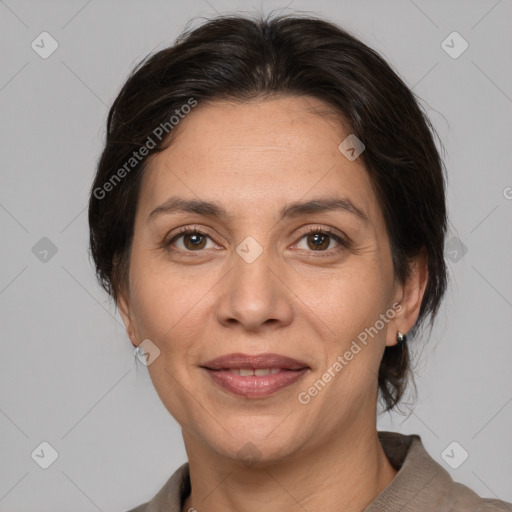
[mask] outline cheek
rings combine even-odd
[[[364,329],[373,325],[381,313],[385,312],[387,294],[382,274],[374,264],[363,265],[361,269],[353,268],[342,270],[325,285],[322,293],[316,292],[316,309],[333,327],[334,332],[342,332],[347,335],[356,336]]]
[[[191,421],[187,412],[190,408],[190,394],[194,385],[190,381],[190,363],[199,359],[199,347],[197,341],[201,339],[201,333],[204,329],[204,322],[198,319],[199,308],[204,307],[204,303],[200,299],[210,287],[205,287],[203,292],[196,286],[187,287],[182,277],[166,274],[166,271],[155,272],[147,265],[134,269],[133,275],[132,300],[140,339],[150,339],[160,350],[159,356],[147,368],[156,392],[171,415],[182,425],[186,425]]]
[[[329,386],[339,390],[343,388],[341,394],[336,394],[335,400],[341,400],[351,394],[366,393],[368,389],[374,387],[385,344],[387,322],[381,320],[381,315],[386,314],[388,306],[380,272],[368,266],[365,273],[347,273],[347,278],[340,278],[335,286],[331,284],[326,293],[327,298],[318,304],[314,312],[329,328],[330,332],[336,334],[335,343],[324,344],[326,353],[325,367],[320,370],[324,376],[324,370],[336,375]],[[326,374],[325,379],[330,379]]]
[[[190,267],[186,269],[179,269],[166,264],[163,258],[144,257],[144,253],[139,252],[134,254],[131,264],[130,274],[131,296],[139,330],[143,336],[164,341],[171,335],[177,331],[182,332],[192,325],[191,318],[196,317],[197,313],[204,305],[207,293],[213,283]]]

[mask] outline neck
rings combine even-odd
[[[392,480],[397,472],[389,462],[380,443],[375,426],[366,430],[356,429],[336,437],[336,443],[317,444],[309,450],[305,450],[277,462],[260,467],[256,466],[250,467],[210,452],[210,456],[198,447],[196,440],[183,433],[188,456],[192,491],[181,511],[236,512],[242,510],[249,512],[258,512],[264,507],[267,512],[275,512],[285,510],[343,510],[347,512],[360,512],[372,502]]]

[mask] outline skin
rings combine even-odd
[[[386,457],[376,434],[377,372],[385,347],[396,344],[397,330],[407,333],[416,321],[427,279],[426,260],[417,258],[409,282],[400,285],[394,278],[390,248],[384,220],[361,157],[351,162],[337,148],[350,132],[336,118],[325,114],[326,104],[315,98],[287,96],[239,104],[222,102],[200,104],[180,123],[174,143],[152,158],[142,181],[130,261],[129,282],[118,295],[118,305],[129,336],[134,346],[149,338],[161,352],[147,370],[164,405],[181,426],[190,467],[192,492],[181,510],[220,511],[344,510],[361,511],[391,482],[396,472]],[[306,362],[310,368],[299,382],[262,399],[239,398],[217,386],[200,366],[210,359],[233,352],[256,354],[274,352]],[[298,402],[297,395],[312,386],[364,330],[372,325],[398,301],[403,306],[370,341],[306,406]],[[343,210],[312,213],[278,221],[278,212],[287,203],[331,196],[347,198],[367,215],[368,223]],[[224,221],[204,214],[177,212],[148,219],[150,212],[172,196],[213,201],[221,203],[232,217]],[[329,236],[317,249],[307,227],[329,228],[352,241],[348,249]],[[257,241],[264,251],[250,264],[238,255],[235,248],[249,235]],[[183,236],[173,241],[174,253],[163,246],[184,226],[197,227],[208,234],[204,238]],[[239,451],[250,449],[255,460],[247,465]]]

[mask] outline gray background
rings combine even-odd
[[[2,64],[0,68],[1,154],[0,222],[2,229],[2,264],[0,268],[1,343],[0,374],[0,508],[1,512],[123,511],[150,498],[186,458],[179,427],[159,401],[144,366],[135,360],[119,316],[96,283],[88,255],[87,199],[93,173],[102,145],[107,110],[133,65],[149,52],[170,45],[190,18],[234,11],[283,8],[282,12],[311,11],[342,25],[380,52],[421,98],[446,147],[449,178],[450,241],[446,252],[452,281],[431,339],[417,351],[418,404],[403,407],[405,414],[381,415],[378,429],[420,434],[428,452],[458,480],[483,496],[512,501],[512,374],[512,278],[510,254],[512,247],[512,1],[336,1],[250,2],[213,0],[161,1],[10,1],[0,2],[0,29]],[[48,59],[41,58],[30,46],[43,30],[49,32],[60,46]],[[30,455],[44,440],[54,447],[59,457],[48,469],[42,469]],[[470,454],[457,470],[447,464],[440,453],[455,440]],[[446,53],[440,43],[456,30],[470,45],[456,60]],[[58,251],[43,253],[48,243],[46,236]]]

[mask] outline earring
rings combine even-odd
[[[397,342],[399,343],[406,342],[406,334],[404,334],[400,331],[398,331],[397,336]]]

